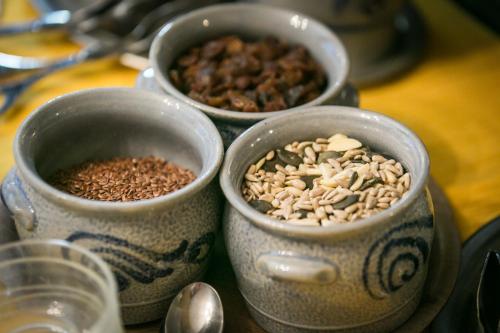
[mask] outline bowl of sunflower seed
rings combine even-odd
[[[432,204],[426,190],[429,164],[428,154],[420,139],[407,127],[384,115],[355,108],[335,106],[318,106],[290,115],[270,118],[250,128],[230,145],[220,176],[221,186],[228,202],[223,226],[226,244],[241,291],[254,318],[270,332],[294,330],[300,332],[303,327],[323,331],[346,327],[381,332],[390,331],[406,320],[417,307],[426,276],[428,260],[434,233]]]

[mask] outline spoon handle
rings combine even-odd
[[[45,30],[49,30],[60,29],[64,28],[69,24],[71,17],[71,13],[67,10],[59,10],[46,14],[39,18],[33,21],[15,24],[4,26],[0,26],[0,37],[5,36],[24,33],[31,32],[36,32]]]
[[[0,115],[4,113],[15,103],[22,93],[37,81],[54,72],[89,60],[96,59],[112,54],[116,51],[111,45],[96,44],[88,47],[77,53],[59,61],[53,63],[41,70],[19,81],[3,85],[0,85],[0,96],[3,96],[3,102],[0,107]]]
[[[94,0],[87,5],[73,12],[66,10],[58,10],[47,13],[35,20],[27,22],[5,26],[0,26],[0,37],[24,33],[58,29],[69,29],[79,24],[89,18],[100,15],[105,12],[112,9],[121,0]]]

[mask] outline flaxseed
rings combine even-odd
[[[110,160],[94,161],[85,162],[74,167],[56,172],[49,181],[55,187],[65,192],[87,199],[105,201],[132,201],[155,198],[178,190],[192,182],[196,177],[191,171],[156,157],[128,158],[115,158]],[[254,176],[249,178],[257,180]]]

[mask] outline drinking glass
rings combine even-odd
[[[79,246],[60,240],[25,240],[0,246],[0,333],[123,333],[120,318],[116,283],[113,274],[103,260],[91,252]]]

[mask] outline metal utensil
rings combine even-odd
[[[3,102],[0,108],[0,115],[4,113],[14,104],[21,94],[37,81],[49,74],[58,70],[77,64],[81,63],[87,60],[100,58],[109,53],[109,49],[99,45],[92,45],[73,55],[61,61],[49,65],[43,69],[21,80],[14,82],[0,85],[0,96],[3,96]]]
[[[144,34],[143,30],[146,28],[150,30],[151,26],[159,27],[168,19],[182,12],[215,2],[215,0],[175,0],[164,3],[164,0],[121,0],[123,1],[94,17],[90,17],[80,22],[75,32],[79,35],[92,35],[92,39],[126,38],[129,33],[136,36],[140,33],[142,38]],[[41,69],[50,66],[55,62],[65,61],[66,59],[55,60],[50,60],[43,58],[18,56],[0,52],[0,76],[4,76],[8,75],[26,70]],[[141,54],[147,52],[142,50],[149,45],[146,40],[140,45],[135,44],[134,49],[127,50],[128,53],[139,54],[135,49],[139,49]],[[162,6],[154,6],[159,3],[163,3]]]
[[[107,10],[117,4],[121,0],[100,0],[94,2],[90,5],[77,10],[73,13],[67,10],[60,10],[48,13],[33,21],[15,24],[4,26],[0,26],[0,37],[10,35],[31,32],[36,32],[44,30],[65,29],[72,28],[74,27],[84,20]]]
[[[60,10],[45,14],[39,19],[31,22],[15,25],[3,27],[0,26],[0,37],[11,34],[15,34],[25,32],[37,32],[43,30],[64,28],[72,33],[83,34],[90,33],[97,30],[109,31],[114,34],[124,36],[128,34],[140,21],[142,16],[154,10],[163,0],[100,0],[90,5],[77,10],[72,13],[67,10]],[[0,74],[3,75],[24,70],[40,69],[49,66],[53,61],[42,58],[20,56],[2,53],[0,53]]]
[[[97,42],[84,49],[78,53],[50,64],[37,72],[21,80],[15,82],[0,85],[0,95],[4,96],[3,104],[0,108],[0,115],[4,113],[12,106],[22,93],[37,81],[58,70],[65,68],[87,61],[125,52],[131,52],[137,54],[147,52],[153,39],[161,25],[176,15],[200,3],[200,0],[182,0],[166,3],[154,10],[143,18],[128,35],[123,38],[109,33],[103,32],[102,38]]]
[[[223,329],[223,309],[221,301],[218,294],[214,288],[207,284],[202,282],[197,282],[189,285],[182,289],[180,293],[175,297],[170,306],[164,324],[161,328],[161,332],[166,333],[221,333]]]

